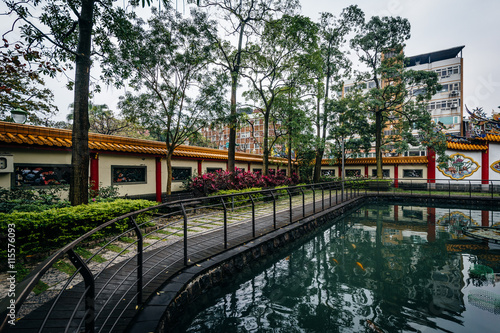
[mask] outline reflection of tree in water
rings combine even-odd
[[[439,239],[432,243],[411,242],[413,238],[385,247],[383,240],[383,211],[377,217],[376,232],[372,222],[367,228],[363,223],[365,219],[365,211],[359,211],[340,223],[303,245],[289,256],[276,262],[259,274],[232,291],[214,306],[200,313],[192,324],[191,331],[202,331],[207,319],[212,321],[211,331],[237,331],[258,329],[263,330],[277,328],[284,332],[310,331],[327,332],[344,330],[363,331],[367,329],[387,331],[414,331],[414,323],[433,329],[441,329],[434,319],[438,318],[461,323],[460,317],[454,315],[463,311],[462,279],[459,256],[449,254],[446,249],[446,239]],[[349,225],[354,225],[346,235],[345,231]]]

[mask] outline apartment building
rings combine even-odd
[[[439,81],[442,87],[440,91],[434,95],[427,105],[427,109],[436,123],[440,122],[444,125],[446,134],[455,134],[462,135],[463,103],[463,62],[462,51],[465,46],[459,46],[443,50],[411,56],[407,58],[406,68],[413,70],[418,70],[433,71],[437,73]],[[346,94],[353,89],[360,89],[364,92],[375,87],[375,82],[371,81],[359,83],[353,81],[349,81],[344,85],[343,94]],[[426,151],[413,147],[409,151],[404,153],[404,156],[426,156]],[[415,96],[424,93],[424,89],[420,87],[411,87],[410,95]],[[364,154],[348,154],[349,157],[375,157],[374,150]],[[391,127],[384,128],[384,135],[392,135]],[[395,156],[395,154],[388,153],[384,156]]]
[[[461,134],[463,114],[463,62],[462,51],[465,46],[460,46],[442,50],[409,57],[409,62],[406,67],[413,70],[418,70],[435,71],[438,75],[442,88],[428,103],[427,108],[436,122],[440,122],[445,125],[446,133],[451,134]],[[422,93],[421,89],[413,89],[412,94],[414,95]]]
[[[263,149],[262,147],[264,135],[264,120],[259,110],[254,110],[244,109],[242,110],[238,110],[239,113],[245,113],[244,119],[241,123],[236,135],[236,151],[239,152],[263,155]],[[213,148],[220,149],[228,149],[229,135],[229,127],[220,125],[219,126],[207,127],[200,130],[201,135],[211,142]],[[279,124],[269,123],[269,137],[271,141],[278,134],[279,136]],[[282,146],[280,145],[275,145],[273,151],[271,152],[271,156],[281,156]]]

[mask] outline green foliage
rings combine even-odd
[[[8,224],[15,224],[16,236],[16,249],[19,256],[31,255],[37,253],[42,253],[59,248],[79,237],[103,223],[127,213],[156,205],[156,202],[144,200],[135,200],[119,199],[112,202],[102,202],[86,205],[50,209],[40,212],[15,212],[10,214],[0,213],[0,231],[5,232]],[[121,221],[96,233],[90,239],[100,239],[106,236],[122,232],[130,228],[128,221]],[[144,214],[135,220],[139,223],[147,220],[149,214]],[[0,258],[6,258],[6,249],[1,249]]]
[[[226,205],[231,204],[229,203],[234,202],[234,206],[239,206],[246,205],[250,204],[250,200],[248,195],[243,195],[239,196],[235,196],[231,198],[225,198]],[[209,196],[225,195],[245,193],[255,191],[259,191],[263,189],[261,188],[246,188],[248,189],[234,190],[223,190],[210,194]],[[260,193],[258,194],[253,194],[252,196],[254,200],[254,201],[258,201],[262,199],[264,195]]]
[[[91,201],[95,202],[106,201],[112,201],[118,199],[119,194],[119,190],[117,186],[116,185],[112,185],[104,187],[103,186],[99,186],[98,190],[94,190],[92,189],[93,183],[92,183],[90,184],[89,185],[89,199],[92,198]]]
[[[52,208],[60,208],[70,206],[69,202],[61,199],[60,194],[63,191],[67,189],[67,187],[57,186],[37,189],[24,188],[24,187],[8,189],[4,188],[0,188],[0,213],[11,213],[15,211],[22,212],[40,212]]]

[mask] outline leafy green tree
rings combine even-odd
[[[125,9],[114,6],[114,0],[82,0],[78,1],[70,0],[3,0],[10,12],[16,14],[18,18],[14,24],[20,24],[22,35],[30,47],[36,46],[51,56],[54,61],[60,61],[66,68],[75,69],[75,79],[67,85],[74,90],[74,119],[72,135],[72,172],[69,197],[72,205],[88,203],[89,156],[88,139],[89,124],[88,107],[88,102],[90,90],[90,77],[92,61],[92,55],[103,53],[101,48],[110,44],[109,33],[110,26],[127,19]],[[131,0],[127,3],[135,7],[140,2],[136,0]],[[142,0],[142,5],[151,4],[151,0]],[[95,90],[100,90],[97,84]]]
[[[89,132],[110,135],[115,135],[146,139],[150,136],[146,134],[146,130],[138,125],[130,122],[125,119],[123,119],[116,117],[113,111],[105,104],[94,104],[89,101],[89,121],[90,123]],[[71,113],[67,115],[68,122],[73,122],[73,104],[70,104],[70,108],[72,109]],[[67,127],[71,128],[71,123]]]
[[[15,109],[22,109],[28,113],[28,123],[39,125],[46,121],[58,111],[57,107],[53,103],[53,94],[51,90],[43,87],[45,84],[44,75],[54,76],[62,70],[43,57],[39,51],[28,48],[21,42],[15,42],[12,46],[7,39],[3,38],[3,43],[0,47],[0,117],[10,121],[8,111]]]
[[[385,138],[390,142],[390,150],[399,153],[408,149],[409,145],[423,145],[432,147],[438,154],[443,155],[446,148],[445,136],[437,131],[426,108],[427,102],[436,93],[439,86],[436,73],[429,71],[416,71],[406,69],[403,50],[404,43],[410,36],[410,24],[407,19],[399,17],[381,17],[376,16],[361,25],[360,30],[352,40],[351,45],[358,55],[359,61],[366,66],[367,70],[358,77],[359,82],[373,82],[374,87],[368,90],[360,101],[359,109],[369,116],[375,127],[375,145],[377,164],[377,177],[382,179],[382,159],[384,147],[384,127],[389,129],[392,134]],[[411,93],[418,88],[421,93],[417,95]]]
[[[302,64],[303,55],[314,53],[317,48],[317,26],[308,18],[300,15],[292,16],[284,15],[281,19],[270,21],[265,26],[258,44],[251,44],[249,56],[244,60],[249,70],[241,74],[249,80],[251,89],[244,94],[247,99],[255,101],[262,105],[262,111],[264,123],[263,148],[263,172],[266,176],[268,172],[270,151],[269,138],[269,124],[274,112],[273,108],[277,97],[281,94],[286,93],[286,89],[292,75],[297,72],[297,68]]]
[[[226,110],[220,117],[224,118],[224,123],[229,126],[228,157],[228,170],[235,171],[236,133],[238,127],[239,119],[237,109],[237,90],[241,75],[244,68],[243,59],[247,53],[247,44],[249,40],[256,36],[255,32],[268,20],[281,13],[289,13],[298,8],[298,0],[205,0],[197,2],[200,7],[211,8],[215,8],[217,12],[221,17],[223,22],[220,31],[226,31],[225,36],[211,35],[217,47],[219,59],[216,63],[226,70],[230,77],[231,81],[231,92],[229,116]],[[226,38],[237,39],[236,45],[232,45]]]
[[[313,180],[317,183],[320,179],[321,173],[321,164],[324,156],[326,145],[326,140],[329,132],[333,127],[338,126],[338,123],[329,121],[333,112],[336,112],[331,107],[339,104],[334,103],[330,103],[330,100],[336,101],[338,95],[330,96],[331,91],[336,92],[341,90],[342,81],[350,71],[351,63],[347,57],[347,53],[343,49],[347,36],[353,29],[356,26],[363,22],[364,14],[355,4],[344,9],[338,19],[332,13],[321,13],[319,28],[321,58],[315,77],[317,82],[316,87],[317,90],[316,95],[317,101],[316,112],[314,119],[316,130],[316,152],[314,174]]]
[[[135,89],[135,94],[129,92],[120,99],[119,106],[128,120],[137,122],[154,132],[159,133],[164,137],[167,149],[166,159],[168,175],[166,193],[171,194],[172,168],[171,161],[174,150],[192,136],[209,121],[209,111],[219,112],[226,107],[224,95],[227,79],[224,75],[212,72],[209,67],[215,56],[215,51],[209,34],[214,34],[214,22],[208,21],[206,15],[198,11],[193,11],[191,18],[184,19],[169,6],[163,11],[153,10],[153,17],[146,23],[137,18],[132,26],[123,30],[123,35],[119,35],[119,44],[113,52],[114,56],[107,59],[104,64],[115,76],[116,80],[128,80],[129,85]]]

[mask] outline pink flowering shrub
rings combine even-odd
[[[231,172],[220,170],[214,173],[208,173],[192,178],[186,187],[197,195],[206,196],[212,193],[224,190],[240,190],[250,188],[266,188],[287,185],[294,185],[298,183],[299,177],[294,173],[291,178],[280,173],[273,175],[263,176],[259,173],[237,171],[237,173],[231,178]]]

